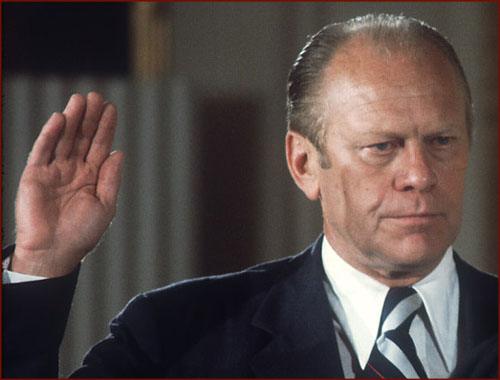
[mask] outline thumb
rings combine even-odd
[[[98,177],[98,181],[96,190],[96,194],[107,210],[109,210],[114,216],[119,191],[121,183],[122,171],[122,167],[125,157],[124,151],[115,151],[108,156],[101,166]]]

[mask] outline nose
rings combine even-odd
[[[416,144],[415,145],[407,144],[405,148],[400,151],[399,169],[395,179],[395,188],[399,191],[413,191],[425,192],[432,188],[437,182],[437,176],[432,166],[432,162],[431,158],[427,157],[424,148]]]

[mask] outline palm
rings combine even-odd
[[[116,201],[120,180],[120,168],[123,158],[122,154],[109,155],[116,122],[116,111],[114,106],[103,104],[102,99],[96,94],[90,94],[87,101],[81,96],[72,97],[63,116],[56,114],[48,121],[34,147],[20,183],[16,206],[17,239],[16,244],[16,255],[20,258],[23,252],[32,259],[41,260],[58,274],[64,274],[76,266],[83,256],[95,247],[114,215]]]
[[[99,214],[105,211],[95,193],[97,176],[94,170],[90,170],[74,165],[59,165],[55,163],[49,167],[38,169],[28,167],[23,175],[18,196],[18,203],[24,206],[18,208],[18,241],[22,242],[24,248],[37,249],[56,245],[60,246],[64,237],[71,234],[71,229],[78,225],[81,226],[88,214]],[[83,226],[88,229],[92,226]]]

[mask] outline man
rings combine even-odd
[[[468,83],[453,48],[431,27],[403,16],[368,16],[325,27],[305,46],[290,73],[288,95],[287,161],[293,179],[309,199],[321,201],[325,233],[309,248],[298,255],[233,274],[187,281],[140,295],[133,299],[111,324],[111,334],[91,350],[73,377],[445,377],[451,376],[497,377],[498,283],[495,277],[478,271],[462,261],[450,246],[459,232],[465,176],[472,131],[472,110]],[[36,142],[21,180],[16,207],[17,233],[16,248],[11,246],[8,277],[16,277],[15,272],[37,277],[4,286],[3,376],[54,377],[57,373],[57,352],[63,333],[81,259],[96,245],[114,214],[124,153],[109,154],[116,121],[116,108],[96,94],[72,96],[64,113],[51,116]]]

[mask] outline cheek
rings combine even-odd
[[[441,200],[447,209],[448,214],[451,219],[457,219],[461,219],[463,201],[465,186],[465,171],[449,171],[442,173],[440,187],[441,194],[440,195]],[[449,222],[454,222],[453,220]]]
[[[463,168],[459,169],[455,169],[442,166],[444,167],[438,167],[436,171],[436,175],[438,179],[438,187],[444,192],[448,194],[448,196],[453,198],[453,200],[457,199],[461,200],[464,190],[465,184],[466,170]]]
[[[351,228],[361,229],[365,226],[371,225],[376,222],[376,214],[378,210],[390,194],[391,182],[390,178],[384,173],[379,170],[375,170],[356,166],[351,164],[349,167],[340,168],[331,172],[338,174],[328,176],[324,182],[322,193],[323,200],[328,209],[328,214],[342,220],[342,224]]]
[[[343,172],[341,176],[344,187],[344,197],[350,208],[361,216],[365,217],[374,216],[378,210],[390,194],[391,186],[391,175],[381,170],[363,167],[357,169]]]

